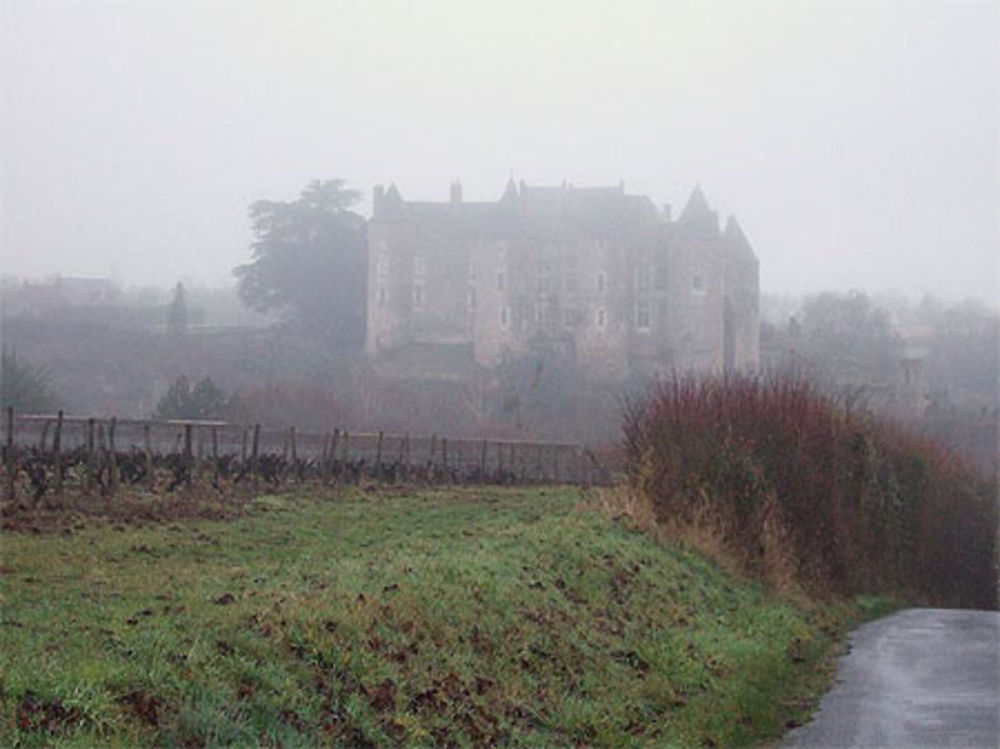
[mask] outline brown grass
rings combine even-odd
[[[707,551],[727,565],[786,591],[805,591],[814,596],[857,593],[888,593],[943,606],[997,607],[996,548],[997,510],[994,483],[938,444],[867,416],[846,413],[803,380],[734,378],[677,380],[656,386],[645,399],[627,405],[625,427],[630,493],[648,498],[644,516],[654,513],[659,531]],[[638,503],[634,498],[620,501],[628,508]]]

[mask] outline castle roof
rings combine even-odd
[[[623,186],[578,188],[566,183],[554,186],[529,186],[522,181],[518,187],[511,178],[500,200],[495,202],[437,202],[403,201],[393,184],[387,192],[385,202],[397,204],[390,212],[376,217],[412,222],[427,230],[447,236],[488,236],[505,237],[515,233],[564,238],[618,235],[633,228],[647,220],[651,223],[659,220],[655,207],[647,197],[625,194]]]
[[[518,192],[517,187],[512,176],[508,180],[505,190],[501,198],[501,201],[509,201],[516,200],[518,196]]]
[[[742,249],[752,253],[752,248],[735,216],[731,214],[727,220],[726,226],[724,232],[724,236],[734,248]]]
[[[727,220],[723,235],[726,248],[731,257],[739,260],[756,264],[757,262],[757,257],[743,231],[735,216],[730,215]]]
[[[700,232],[718,233],[718,221],[717,214],[711,209],[699,183],[696,185],[686,205],[679,218],[678,223],[683,228]]]

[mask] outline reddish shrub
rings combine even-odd
[[[654,386],[645,398],[626,404],[624,426],[628,470],[635,487],[651,497],[662,523],[679,530],[710,527],[717,543],[748,572],[766,578],[784,574],[813,593],[892,592],[944,605],[996,608],[996,559],[997,505],[990,484],[971,467],[936,444],[872,417],[845,412],[805,380],[789,377],[760,378],[733,376],[713,379],[677,379]]]

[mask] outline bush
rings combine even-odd
[[[936,444],[866,415],[847,414],[806,381],[788,376],[763,379],[736,376],[717,379],[680,379],[655,385],[644,398],[626,405],[624,429],[629,473],[636,489],[652,498],[660,522],[673,533],[711,541],[729,560],[746,571],[771,583],[803,589],[811,594],[894,593],[937,605],[995,608],[997,603],[996,555],[997,507],[991,482]]]
[[[229,410],[228,399],[224,391],[217,387],[210,377],[204,378],[192,386],[186,377],[182,376],[177,378],[157,404],[154,417],[158,419],[183,419],[196,420],[225,419]]]
[[[5,410],[10,407],[19,412],[36,413],[51,413],[59,407],[58,398],[53,394],[50,386],[48,373],[44,370],[17,361],[15,353],[4,348],[0,355],[0,408]]]

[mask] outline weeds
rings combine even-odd
[[[806,381],[785,377],[766,379],[736,376],[717,379],[679,379],[656,386],[645,399],[627,404],[624,423],[631,489],[651,499],[659,524],[670,534],[690,538],[697,546],[714,550],[738,569],[785,589],[800,588],[814,595],[878,592],[896,594],[937,605],[996,608],[996,556],[997,507],[993,483],[936,444],[870,417],[841,410]]]

